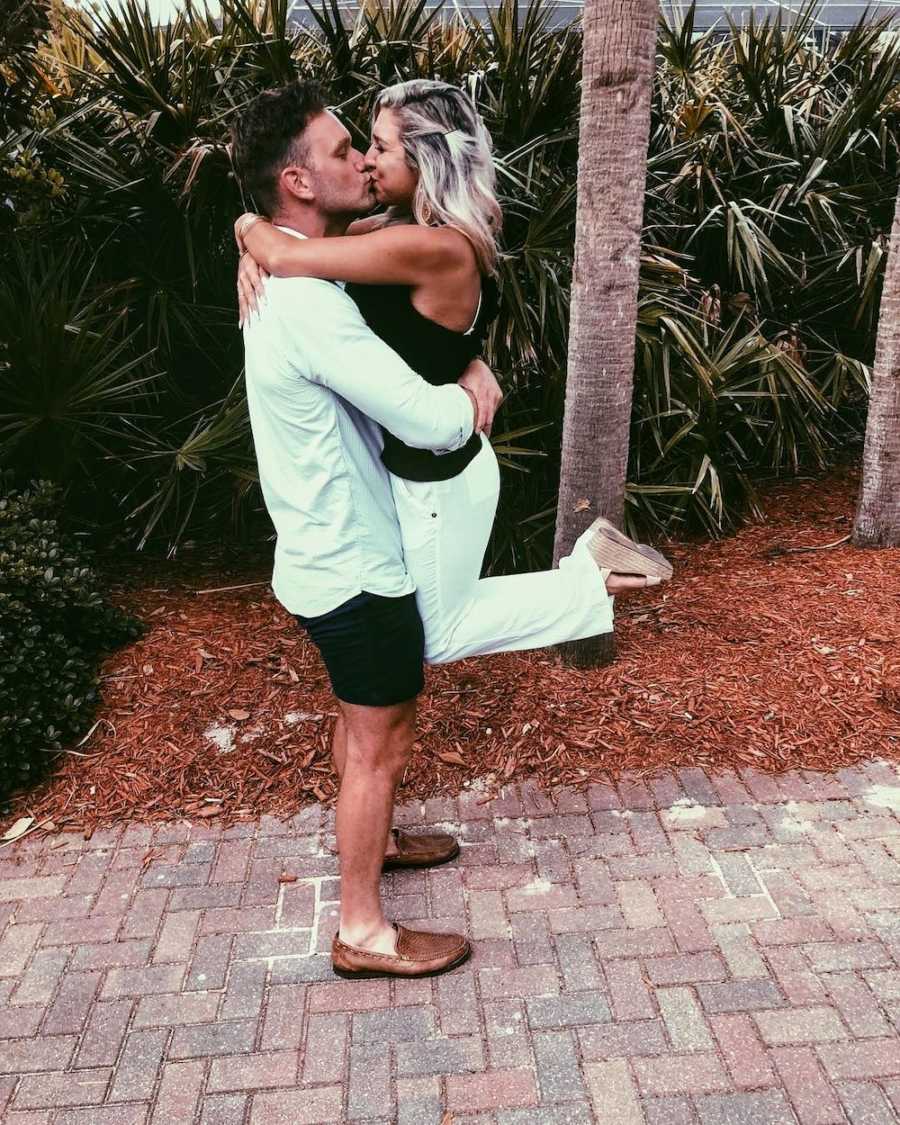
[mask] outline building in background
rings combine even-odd
[[[749,18],[751,11],[760,17],[777,10],[779,6],[787,13],[799,10],[802,5],[798,0],[789,0],[780,4],[773,0],[763,0],[759,2],[723,2],[719,0],[697,0],[695,26],[699,29],[706,29],[718,23],[726,24],[726,11],[737,24]],[[818,20],[822,26],[844,31],[855,25],[868,7],[871,20],[885,14],[897,18],[900,14],[900,4],[891,0],[823,0],[818,13]],[[661,0],[662,6],[669,11],[685,10],[689,4],[673,0]]]
[[[788,16],[802,7],[801,0],[761,0],[754,3],[746,0],[698,0],[694,27],[698,30],[705,30],[718,24],[727,26],[726,12],[739,24],[748,18],[752,10],[759,18],[782,8]],[[840,31],[853,26],[868,8],[870,20],[885,15],[893,16],[900,30],[900,0],[822,0],[818,15],[819,25]],[[153,15],[161,23],[166,22],[185,7],[185,0],[140,0],[148,4]],[[483,17],[485,6],[483,0],[444,0],[444,12],[451,12],[456,7]],[[548,4],[556,8],[562,20],[580,13],[583,7],[583,0],[547,0]],[[669,15],[687,10],[690,0],[659,0],[663,9]],[[293,0],[293,18],[299,22],[309,22],[306,0]],[[359,0],[338,0],[339,7],[355,15],[360,7]],[[98,7],[118,7],[121,0],[95,0]],[[213,14],[220,15],[219,0],[205,0]],[[204,0],[194,0],[196,7],[203,8]],[[311,0],[317,8],[323,0]],[[437,0],[428,0],[429,7],[436,5]],[[489,0],[494,6],[500,0]]]
[[[726,11],[739,24],[753,11],[760,17],[777,10],[779,6],[788,14],[801,8],[800,0],[763,0],[757,2],[718,0],[698,0],[695,22],[697,30],[705,30],[717,24],[727,26]],[[900,19],[900,2],[891,0],[840,0],[823,0],[819,13],[819,21],[822,27],[829,27],[835,30],[844,30],[855,25],[868,6],[871,19],[886,14]],[[444,11],[450,12],[457,6],[464,11],[468,10],[479,16],[483,15],[486,6],[478,0],[445,0]],[[547,0],[557,8],[562,18],[580,13],[583,7],[583,0]],[[669,14],[688,9],[688,0],[660,0],[663,9]],[[303,20],[308,11],[305,0],[295,0],[293,12],[296,19]],[[354,14],[359,8],[358,0],[339,0],[339,6]],[[179,0],[153,0],[157,3],[172,4]],[[316,7],[322,0],[311,0]]]

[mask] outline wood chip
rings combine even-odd
[[[399,799],[419,800],[458,793],[467,784],[484,799],[507,782],[533,776],[542,786],[604,784],[624,769],[648,777],[673,767],[832,770],[871,758],[900,759],[900,550],[858,550],[835,538],[850,527],[858,485],[855,474],[836,473],[822,479],[777,484],[765,495],[766,522],[748,525],[728,540],[677,543],[666,548],[676,565],[673,583],[624,599],[617,605],[617,661],[612,667],[583,671],[564,668],[550,650],[509,654],[428,668],[413,752]],[[87,756],[61,755],[54,775],[38,788],[13,797],[10,820],[52,821],[55,829],[87,831],[117,823],[210,817],[223,827],[264,813],[287,818],[312,801],[332,802],[337,792],[328,743],[337,709],[318,653],[268,590],[269,557],[236,563],[224,551],[218,558],[116,561],[109,571],[115,601],[148,623],[144,638],[111,656],[102,670],[103,697]],[[765,557],[775,543],[829,548]],[[217,592],[199,599],[194,591],[209,588]]]

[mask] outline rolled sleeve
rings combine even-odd
[[[310,280],[306,287],[311,298],[298,309],[295,303],[279,309],[290,334],[298,341],[298,354],[304,354],[309,367],[302,374],[334,391],[407,445],[436,452],[450,452],[463,447],[474,431],[474,410],[468,394],[458,385],[431,386],[370,330],[353,300],[332,283]],[[270,294],[278,279],[269,279]]]

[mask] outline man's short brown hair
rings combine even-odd
[[[253,196],[259,208],[271,218],[277,210],[279,200],[277,186],[279,173],[290,163],[303,164],[307,157],[301,136],[311,120],[326,109],[323,90],[319,83],[311,81],[299,81],[283,87],[267,90],[254,98],[236,120],[232,128],[233,159],[244,188]]]

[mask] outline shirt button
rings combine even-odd
[[[432,512],[431,514],[432,518],[437,518],[437,514],[436,512]]]

